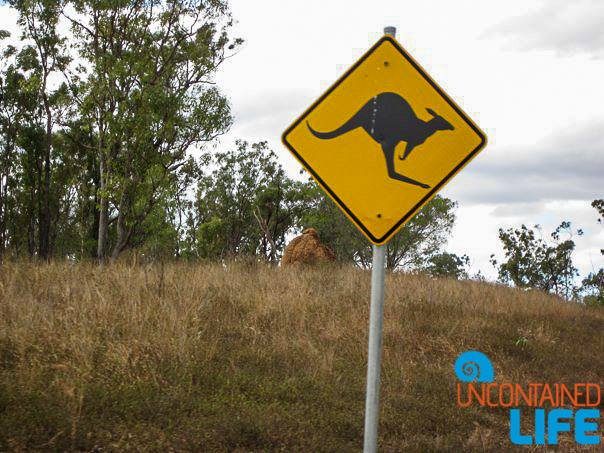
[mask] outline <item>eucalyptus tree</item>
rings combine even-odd
[[[572,239],[574,232],[571,223],[564,220],[550,235],[550,240],[543,239],[540,225],[530,228],[523,224],[518,228],[499,229],[499,235],[505,254],[505,260],[500,263],[491,254],[491,263],[497,268],[499,275],[499,280],[504,283],[510,283],[519,288],[534,288],[554,293],[571,300],[576,294],[577,288],[574,282],[579,273],[572,260],[572,254],[575,248],[575,243]],[[579,229],[575,233],[580,236],[584,233]]]
[[[34,30],[22,32],[20,49],[12,43],[2,47],[2,63],[0,79],[0,140],[2,144],[0,174],[0,251],[12,243],[13,254],[23,254],[26,242],[28,255],[49,258],[52,253],[52,238],[55,232],[58,205],[57,198],[62,190],[62,181],[52,181],[54,172],[62,165],[58,156],[59,151],[53,143],[56,127],[68,103],[65,87],[58,84],[51,88],[48,78],[58,69],[56,61],[49,44],[37,35],[40,44],[27,37],[38,32]],[[37,15],[22,9],[19,22],[23,25],[28,14]],[[25,8],[30,5],[22,1],[18,7]]]
[[[16,151],[17,133],[21,118],[23,108],[23,104],[20,100],[20,85],[22,85],[22,76],[15,68],[13,62],[17,50],[13,45],[2,46],[2,64],[0,76],[0,262],[1,262],[8,246],[11,235],[11,224],[14,220],[15,189],[17,191],[16,166]],[[0,41],[10,37],[9,33],[3,30],[0,33]]]
[[[84,83],[72,82],[70,86],[82,116],[93,127],[96,138],[95,154],[98,161],[98,235],[97,256],[102,263],[108,258],[115,260],[137,233],[145,220],[170,192],[170,188],[186,179],[191,167],[187,166],[189,150],[210,141],[227,130],[232,122],[228,102],[215,86],[213,76],[230,51],[240,44],[241,40],[229,38],[230,16],[225,0],[103,0],[66,0],[61,14],[70,22],[74,46],[82,63],[77,67]],[[78,73],[72,70],[67,77]]]
[[[44,130],[43,147],[43,168],[38,169],[43,175],[41,187],[41,205],[38,210],[38,228],[39,234],[38,253],[41,258],[48,259],[50,254],[50,242],[52,218],[51,213],[51,184],[53,153],[53,129],[61,122],[60,118],[68,103],[64,86],[56,86],[51,79],[65,70],[70,61],[65,48],[66,38],[61,36],[58,30],[62,2],[54,0],[10,0],[10,4],[19,12],[18,24],[22,33],[21,40],[27,44],[21,52],[24,69],[28,72],[29,89],[36,89],[40,104],[38,111],[32,112],[34,116],[29,123],[33,125],[39,117]]]

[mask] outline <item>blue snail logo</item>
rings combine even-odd
[[[494,372],[491,362],[487,356],[480,352],[476,351],[467,351],[458,357],[455,363],[455,373],[459,379],[465,382],[470,382],[475,380],[478,382],[491,382],[494,378]]]

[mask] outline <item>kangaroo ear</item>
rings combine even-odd
[[[429,108],[426,109],[428,113],[435,117],[438,117],[439,115],[431,109]]]

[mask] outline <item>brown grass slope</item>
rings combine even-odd
[[[274,269],[261,266],[175,265],[143,267],[56,264],[44,265],[21,263],[0,266],[0,451],[360,451],[362,447],[370,273],[339,267]],[[492,360],[497,382],[604,383],[604,311],[567,303],[542,293],[526,293],[484,283],[432,280],[419,276],[390,274],[386,280],[380,431],[380,451],[510,451],[508,408],[457,407],[454,361],[461,352],[472,349],[482,351]],[[578,448],[571,434],[561,434],[559,448],[566,451]]]

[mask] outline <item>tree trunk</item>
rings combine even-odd
[[[4,180],[4,175],[0,174],[0,264],[2,264],[4,254],[5,244],[5,236],[6,224],[5,219],[6,215],[4,211],[4,203],[3,201],[5,197],[6,187],[3,182]]]
[[[276,264],[277,260],[276,257],[276,253],[277,249],[276,244],[269,229],[267,224],[262,217],[260,212],[257,207],[253,209],[253,214],[257,221],[266,239],[270,243],[271,249],[269,260],[272,263]]]
[[[99,170],[100,174],[99,213],[98,231],[97,254],[98,260],[101,265],[105,264],[107,252],[108,228],[109,219],[108,204],[108,195],[107,191],[108,187],[108,172],[106,158],[103,147],[103,142],[102,137],[99,137]],[[102,125],[99,129],[101,132]]]
[[[32,214],[28,227],[28,251],[30,258],[33,258],[35,254],[35,218]]]
[[[98,162],[93,155],[91,161],[90,168],[90,172],[92,176],[92,180],[94,195],[94,200],[90,204],[90,212],[92,212],[92,223],[88,237],[96,244],[98,244],[99,236],[99,230],[100,216],[99,203],[100,179]],[[91,250],[91,258],[95,259],[98,257],[96,248]]]
[[[46,95],[43,96],[47,116],[46,120],[46,137],[44,163],[44,185],[42,207],[42,212],[40,213],[39,238],[39,257],[48,261],[50,257],[49,252],[50,226],[51,221],[50,216],[50,206],[49,202],[50,192],[50,158],[52,143],[52,114],[50,110],[49,103]]]
[[[127,187],[124,187],[121,194],[118,209],[117,228],[117,238],[111,254],[111,263],[115,262],[125,247],[129,239],[129,235],[126,231],[125,219],[128,208],[128,200]]]
[[[117,224],[117,239],[114,247],[112,251],[111,260],[112,263],[116,262],[117,259],[126,246],[128,242],[130,235],[131,230],[126,231],[125,222],[125,215],[121,210],[118,215]]]
[[[100,219],[99,196],[99,188],[97,184],[94,189],[95,192],[93,205],[91,207],[93,217],[93,221],[88,234],[89,237],[93,242],[98,244]],[[93,248],[90,253],[92,253],[90,257],[94,259],[98,258],[98,250]]]

